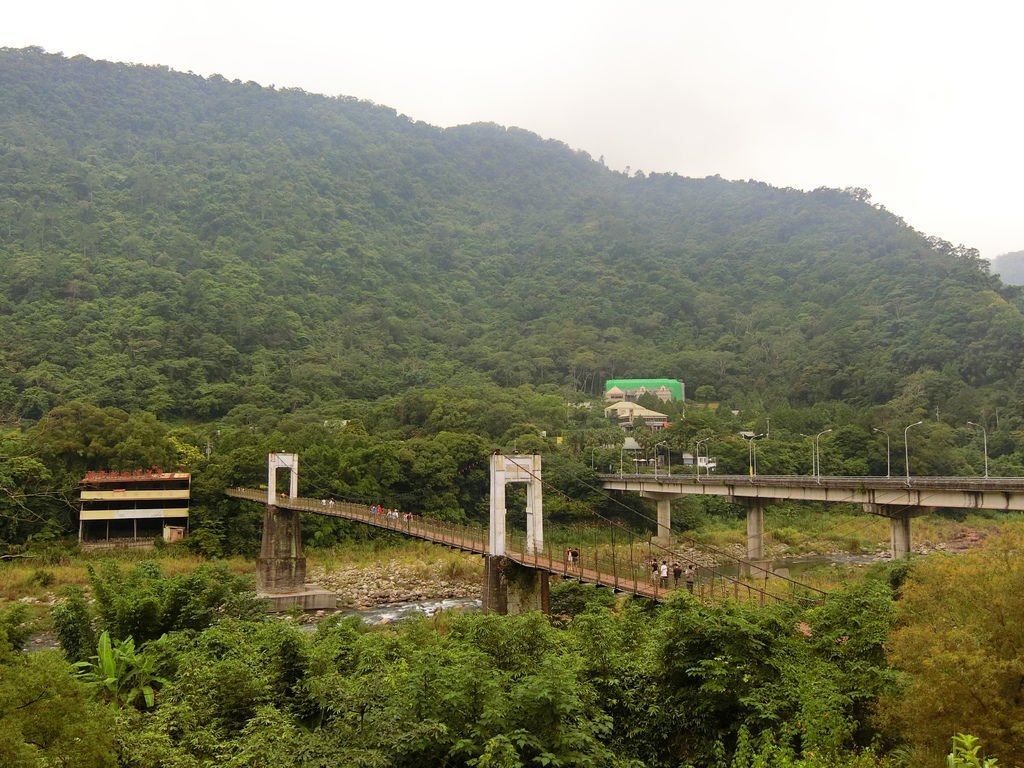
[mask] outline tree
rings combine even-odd
[[[900,623],[888,643],[890,662],[907,675],[907,688],[900,696],[888,698],[881,715],[897,725],[901,734],[924,759],[936,760],[945,754],[950,734],[965,730],[976,735],[995,753],[1010,763],[1024,761],[1022,730],[1024,706],[1019,694],[1021,676],[1019,648],[1024,647],[1024,594],[1019,588],[1024,572],[1019,553],[1024,543],[1024,535],[1015,531],[987,541],[982,549],[957,556],[936,556],[915,562],[902,591],[899,607]]]
[[[93,701],[86,687],[74,679],[71,666],[62,660],[56,651],[44,651],[28,654],[21,654],[8,661],[0,661],[0,751],[0,764],[10,768],[36,768],[41,765],[59,765],[71,768],[107,768],[114,763],[113,735],[115,730],[112,711]]]

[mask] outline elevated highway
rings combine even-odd
[[[656,501],[658,506],[658,539],[669,540],[671,500],[690,495],[720,496],[747,507],[747,557],[754,561],[763,559],[764,506],[773,502],[787,500],[859,504],[868,512],[890,518],[892,556],[905,557],[911,550],[910,517],[932,512],[938,508],[983,509],[999,511],[1024,511],[1024,478],[918,477],[892,477],[733,475],[657,475],[647,474],[617,475],[600,475],[604,489],[636,493]]]

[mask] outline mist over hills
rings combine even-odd
[[[919,234],[860,190],[819,189],[808,193],[759,183],[612,172],[590,156],[523,130],[485,124],[439,129],[374,104],[143,67],[46,54],[37,48],[0,51],[0,410],[9,418],[37,418],[55,405],[75,399],[183,418],[214,419],[244,404],[344,415],[346,404],[454,382],[548,385],[593,396],[607,377],[658,374],[713,387],[722,398],[808,405],[823,401],[965,410],[1018,396],[1024,329],[1019,292],[1002,284],[976,252]]]
[[[1003,281],[1009,285],[1019,286],[1024,285],[1024,251],[1016,251],[997,256],[992,261],[992,271],[998,275]]]

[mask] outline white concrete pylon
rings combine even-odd
[[[298,497],[298,455],[291,453],[270,453],[268,459],[267,505],[276,507],[276,477],[278,468],[288,468],[290,473],[289,494],[292,498]]]
[[[540,454],[507,456],[495,452],[490,459],[490,482],[489,555],[494,556],[505,556],[506,530],[505,485],[509,483],[523,483],[527,485],[526,517],[527,529],[526,554],[543,552],[543,521],[542,498],[541,459]]]

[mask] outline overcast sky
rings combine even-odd
[[[117,61],[168,65],[177,70],[372,100],[441,127],[481,120],[520,127],[588,152],[614,168],[763,181],[803,189],[858,186],[921,232],[979,249],[985,258],[1024,248],[1022,117],[1024,106],[1020,44],[1024,7],[1011,1],[814,0],[620,1],[414,2],[166,0],[41,0],[6,4],[0,20],[0,47],[42,46],[46,51]]]

